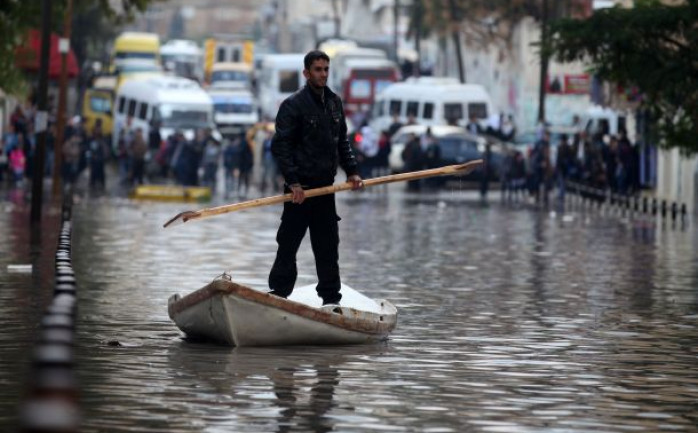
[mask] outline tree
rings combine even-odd
[[[497,45],[509,50],[512,48],[514,30],[519,22],[526,17],[531,17],[538,21],[546,17],[545,0],[415,0],[412,7],[419,12],[411,14],[409,36],[415,36],[421,33],[424,37],[435,33],[443,46],[448,35],[452,37],[457,57],[462,57],[460,43],[461,33],[471,46],[487,49],[493,45]],[[571,15],[583,9],[585,2],[581,0],[559,0],[551,2],[547,17],[551,19]],[[466,74],[462,60],[458,60],[460,79],[464,80]]]
[[[24,94],[27,88],[24,74],[15,67],[15,50],[26,41],[28,29],[40,27],[41,7],[41,2],[37,1],[17,0],[2,0],[0,4],[0,87],[9,93],[18,94]],[[83,43],[80,38],[91,36],[85,29],[93,28],[103,33],[104,27],[94,23],[103,23],[112,27],[120,25],[132,19],[136,12],[145,11],[149,4],[159,0],[120,0],[121,10],[114,9],[110,0],[76,0],[74,8],[76,20],[84,14],[92,13],[94,17],[98,17],[98,21],[91,21],[88,26],[73,26],[74,32],[73,45]],[[64,0],[54,0],[52,6],[52,31],[60,31],[66,4]]]
[[[591,64],[590,71],[602,79],[627,87],[636,87],[641,94],[641,106],[647,110],[655,123],[658,143],[665,148],[678,147],[690,152],[698,152],[698,0],[689,0],[673,6],[665,5],[653,0],[637,1],[635,7],[627,9],[618,7],[596,11],[590,18],[582,20],[574,19],[561,20],[551,26],[551,42],[545,49],[562,61],[581,60]]]

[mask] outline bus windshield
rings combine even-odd
[[[249,79],[249,75],[247,72],[239,71],[228,71],[223,70],[219,71],[214,71],[211,76],[211,83],[222,81],[234,81],[247,82]]]
[[[210,126],[209,112],[205,106],[192,106],[168,104],[161,104],[156,110],[153,117],[161,122],[163,127],[188,129],[193,128],[205,128]]]
[[[120,60],[127,59],[139,59],[156,60],[156,54],[152,52],[143,52],[127,51],[122,52],[117,52],[115,55],[116,59]]]
[[[223,101],[219,102],[214,102],[214,109],[217,113],[230,114],[248,114],[253,112],[253,108],[252,104],[248,103],[232,102],[226,102]]]

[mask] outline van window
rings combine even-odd
[[[402,110],[401,111],[402,101],[398,100],[390,100],[389,107],[389,114],[392,115],[396,115],[394,114],[400,115]]]
[[[434,104],[430,102],[428,102],[424,104],[423,113],[422,117],[425,119],[431,119],[433,118],[433,114]]]
[[[469,118],[473,116],[479,119],[484,119],[488,117],[487,111],[487,107],[485,103],[481,102],[474,103],[468,103],[468,116]]]
[[[119,97],[118,110],[119,113],[123,114],[125,111],[125,98],[122,96],[123,97]]]
[[[148,105],[147,103],[141,103],[139,107],[139,111],[138,116],[140,119],[146,120],[147,117]]]
[[[136,111],[136,106],[137,102],[134,100],[129,100],[128,103],[128,115],[130,116],[134,116]]]
[[[295,70],[284,70],[279,72],[279,91],[283,93],[288,93],[295,92],[299,87],[299,72]]]
[[[597,132],[599,132],[603,134],[604,135],[608,135],[610,132],[610,124],[609,120],[604,118],[605,119],[599,119],[599,123],[597,128]]]
[[[416,117],[418,113],[419,102],[415,101],[409,101],[407,102],[406,111],[406,115],[408,116],[412,115]]]
[[[444,119],[448,121],[457,120],[463,119],[463,108],[462,104],[458,103],[444,103]]]

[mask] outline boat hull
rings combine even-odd
[[[168,304],[168,313],[177,326],[190,337],[207,339],[240,347],[249,346],[364,344],[387,339],[397,323],[397,309],[386,300],[373,301],[347,286],[342,287],[343,299],[342,306],[332,311],[319,308],[319,298],[314,293],[314,285],[297,288],[289,299],[279,298],[227,280],[216,280],[203,288],[183,297],[175,295],[170,298]]]

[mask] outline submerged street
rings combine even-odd
[[[298,431],[555,432],[694,431],[698,420],[698,280],[696,231],[651,221],[576,210],[562,214],[528,205],[500,203],[496,193],[485,208],[476,193],[456,187],[436,193],[408,194],[402,185],[391,185],[387,193],[376,190],[337,195],[340,224],[340,263],[343,282],[374,299],[386,298],[398,307],[398,324],[389,341],[378,345],[331,347],[235,348],[185,340],[167,314],[167,297],[196,290],[227,270],[237,282],[263,288],[274,257],[280,206],[263,207],[162,229],[162,224],[180,211],[210,206],[206,204],[139,202],[115,197],[79,198],[73,208],[72,261],[78,285],[76,356],[83,431],[197,432],[202,431]],[[0,333],[0,427],[16,425],[17,406],[25,389],[37,321],[50,295],[55,237],[47,229],[34,273],[0,273],[0,311],[4,325]],[[0,262],[4,271],[12,264],[30,263],[27,207],[19,201],[2,203]],[[314,261],[307,236],[300,250],[298,286],[315,282]],[[55,225],[56,212],[47,211],[45,225]]]

